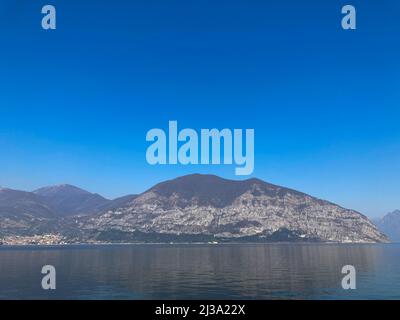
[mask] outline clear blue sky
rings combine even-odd
[[[167,0],[98,1],[80,0],[1,0],[0,8],[0,185],[18,189],[31,190],[45,185],[68,183],[111,197],[140,192],[162,180],[194,172],[211,173],[234,179],[234,166],[150,166],[145,162],[146,132],[155,127],[167,128],[168,120],[177,120],[181,128],[255,128],[255,176],[270,182],[290,187],[362,212],[370,216],[380,215],[400,207],[400,4],[397,0],[337,1]],[[357,8],[357,31],[341,30],[341,7],[349,2]],[[41,6],[53,3],[57,9],[57,31],[41,30]]]

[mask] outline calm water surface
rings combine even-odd
[[[123,245],[44,247],[0,247],[0,299],[400,299],[400,244],[376,245],[288,244],[239,244],[195,245]],[[57,272],[57,289],[53,291],[41,290],[41,267],[46,264],[55,265]],[[357,289],[344,291],[341,287],[341,267],[348,264],[355,266],[357,273]]]

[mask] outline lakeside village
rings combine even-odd
[[[67,238],[57,234],[45,234],[43,235],[21,236],[16,235],[0,237],[0,245],[58,245],[66,244],[71,243],[65,239]]]
[[[0,245],[7,245],[11,246],[14,245],[18,246],[29,245],[59,245],[78,244],[82,244],[82,242],[69,239],[61,235],[57,234],[43,234],[45,235],[22,236],[17,235],[7,236],[0,237]],[[86,240],[83,244],[111,244],[112,242],[101,241],[91,240]],[[218,244],[218,241],[212,241],[207,244]],[[174,244],[174,242],[170,242],[170,244]]]
[[[62,245],[79,244],[83,244],[81,242],[75,239],[71,239],[66,237],[59,234],[45,234],[41,235],[34,235],[30,236],[14,235],[0,237],[0,245],[12,246],[37,245]],[[83,243],[87,244],[103,244],[108,243],[103,241],[102,242],[94,240],[87,240]]]

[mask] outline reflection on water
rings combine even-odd
[[[222,245],[142,245],[51,247],[44,248],[26,247],[16,248],[4,247],[0,248],[0,299],[205,299],[360,299],[400,299],[400,245],[343,245],[309,244],[224,244]],[[46,264],[55,265],[57,272],[57,288],[54,292],[41,290],[41,267]],[[354,265],[357,271],[357,290],[341,290],[342,267],[347,264]]]

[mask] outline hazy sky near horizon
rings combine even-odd
[[[179,128],[232,128],[255,128],[255,169],[252,176],[323,198],[372,216],[380,215],[400,207],[400,2],[395,0],[337,1],[167,0],[98,1],[80,0],[51,0],[57,11],[57,31],[41,30],[41,7],[48,2],[33,0],[2,0],[0,6],[0,185],[17,189],[32,190],[45,185],[69,183],[111,198],[126,194],[140,192],[163,180],[190,173],[212,173],[228,178],[248,178],[234,176],[234,166],[186,166],[180,165],[150,166],[146,161],[146,132],[153,128],[167,129],[169,120],[177,120]],[[349,2],[357,8],[357,31],[341,30],[341,7]]]

